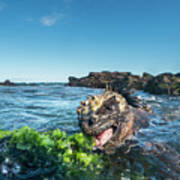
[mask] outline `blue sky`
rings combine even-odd
[[[165,72],[171,72],[175,73],[180,71],[180,0],[0,0],[0,81],[4,80],[8,78],[14,81],[67,81],[68,76],[75,76],[80,77],[86,75],[91,71],[101,71],[105,70],[114,71],[129,71],[136,74],[142,74],[142,72],[148,72],[154,74]]]

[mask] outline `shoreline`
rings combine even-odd
[[[148,93],[157,95],[161,95],[166,94],[164,95],[180,96],[180,73],[172,74],[174,73],[162,73],[155,76],[145,72],[141,75],[137,75],[133,74],[130,72],[115,72],[104,71],[100,72],[91,72],[86,76],[78,78],[71,76],[68,78],[69,82],[19,82],[21,83],[12,82],[9,80],[5,80],[4,82],[0,82],[0,86],[36,86],[39,84],[62,84],[66,86],[75,87],[99,88],[107,88],[107,85],[110,89],[112,87],[131,90],[132,89],[137,90],[141,90]]]

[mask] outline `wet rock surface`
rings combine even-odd
[[[69,81],[68,85],[71,86],[85,87],[98,88],[106,88],[107,86],[108,85],[112,87],[119,87],[129,89],[143,90],[150,93],[155,94],[166,94],[170,95],[179,96],[180,94],[180,73],[175,74],[169,73],[163,73],[156,76],[154,76],[148,73],[143,73],[143,75],[142,76],[136,75],[134,75],[129,72],[112,72],[105,71],[101,72],[90,72],[88,76],[80,78],[73,77],[69,77]]]

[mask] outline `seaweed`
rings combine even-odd
[[[50,177],[54,176],[58,179],[71,179],[72,177],[77,178],[84,174],[92,176],[92,174],[96,175],[102,173],[104,169],[108,166],[108,160],[102,154],[94,153],[93,150],[94,143],[94,139],[85,135],[82,133],[77,133],[72,135],[68,135],[64,132],[58,129],[52,131],[44,132],[40,132],[34,129],[32,129],[27,126],[20,129],[11,131],[4,131],[0,130],[0,140],[1,142],[7,138],[8,138],[3,148],[0,149],[1,159],[0,169],[2,175],[9,179],[42,179],[45,177]],[[7,170],[3,172],[3,168]]]

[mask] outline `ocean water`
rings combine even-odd
[[[27,125],[32,128],[34,128],[41,131],[45,130],[49,130],[57,128],[70,132],[79,131],[77,116],[76,112],[76,108],[79,104],[81,100],[85,99],[87,95],[102,93],[102,90],[95,89],[79,88],[74,88],[66,86],[60,83],[53,83],[45,84],[41,84],[20,86],[9,87],[5,86],[0,86],[0,123],[2,129],[16,129]]]
[[[75,87],[68,87],[61,83],[39,83],[41,84],[23,85],[9,87],[5,86],[0,86],[0,124],[2,129],[8,129],[6,130],[16,129],[27,125],[40,131],[45,131],[54,129],[59,128],[69,133],[73,133],[79,131],[77,116],[76,111],[76,107],[79,106],[80,101],[85,99],[89,95],[94,95],[102,93],[104,91],[101,89],[95,89]],[[149,141],[153,142],[169,144],[176,152],[180,154],[180,97],[175,97],[163,95],[159,96],[149,94],[138,91],[134,95],[142,98],[145,102],[151,106],[154,112],[152,117],[150,121],[150,126],[145,129],[141,129],[139,133],[137,133],[135,137],[138,141],[142,145]]]

